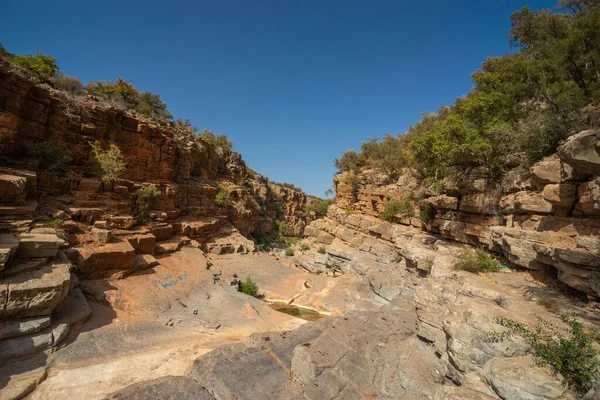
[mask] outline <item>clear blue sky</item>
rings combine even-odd
[[[501,55],[508,50],[509,13],[527,5],[535,9],[552,7],[556,1],[529,0],[413,1],[242,0],[236,1],[40,1],[4,0],[0,17],[0,42],[12,53],[42,52],[55,56],[62,71],[84,80],[126,78],[141,90],[158,93],[176,117],[188,118],[199,127],[227,134],[250,167],[276,181],[290,182],[313,194],[323,196],[325,190],[332,186],[333,159],[349,148],[358,149],[364,139],[403,132],[418,119],[422,111],[433,111],[471,90],[470,75],[487,56]]]

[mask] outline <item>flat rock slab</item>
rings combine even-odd
[[[0,340],[6,339],[12,337],[26,335],[37,332],[49,326],[50,324],[50,316],[41,316],[39,317],[35,317],[23,319],[18,319],[0,322]]]
[[[23,318],[50,314],[65,297],[69,289],[71,276],[69,270],[72,265],[57,262],[44,266],[40,269],[3,279],[0,283],[0,319],[13,318]]]
[[[35,258],[37,259],[16,260],[9,265],[6,269],[5,274],[5,278],[15,276],[20,274],[37,270],[47,263],[48,258]]]
[[[214,399],[205,389],[192,379],[184,376],[166,376],[160,378],[131,385],[106,397],[105,400],[144,400],[167,399],[190,400],[212,400]]]
[[[180,249],[184,245],[190,243],[190,239],[184,236],[175,236],[170,239],[156,243],[155,248],[155,254],[158,255],[169,253],[172,253]]]
[[[154,254],[155,243],[156,241],[156,237],[149,233],[144,234],[137,234],[132,236],[128,236],[127,239],[134,249],[136,253],[141,254]]]
[[[116,243],[109,243],[102,246],[86,247],[80,248],[77,263],[80,271],[87,279],[94,279],[108,277],[116,273],[120,270],[126,270],[130,269],[134,266],[135,250],[128,241],[121,241]]]
[[[24,205],[15,206],[7,205],[0,205],[0,216],[5,217],[14,217],[12,218],[21,217],[31,217],[35,216],[36,211],[37,207],[37,202],[33,201],[29,201]]]
[[[54,233],[40,233],[31,231],[33,232],[20,234],[18,238],[20,242],[17,251],[17,256],[20,258],[29,258],[52,257],[56,256],[57,251],[65,242]]]
[[[167,240],[168,239],[173,235],[174,231],[173,227],[170,225],[166,225],[164,226],[160,226],[153,228],[151,232],[156,238],[159,241]]]

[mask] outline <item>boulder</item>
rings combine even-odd
[[[26,177],[3,174],[0,173],[0,198],[2,203],[8,203],[23,202],[25,199],[27,183]]]
[[[550,369],[543,367],[537,366],[531,354],[526,356],[505,358],[496,358],[488,362],[483,369],[483,373],[486,379],[502,399],[540,400],[557,399],[562,398],[566,390],[561,383],[562,377],[553,373]]]
[[[500,206],[506,214],[515,213],[548,214],[552,212],[552,203],[548,202],[540,193],[525,191],[515,193],[505,196],[500,199]]]
[[[156,238],[153,234],[148,233],[146,234],[137,234],[132,236],[128,236],[127,239],[134,249],[136,253],[141,254],[154,254]]]
[[[71,276],[69,270],[72,265],[57,262],[52,264],[47,264],[39,269],[3,279],[0,284],[0,319],[13,318],[21,318],[46,315],[50,314],[65,297],[69,290]]]
[[[543,159],[531,167],[530,171],[533,183],[540,188],[547,184],[560,183],[562,178],[562,167],[560,158],[555,154]]]
[[[20,258],[29,258],[52,257],[56,256],[57,251],[65,242],[54,233],[42,233],[40,232],[47,232],[34,229],[29,233],[23,233],[18,236],[20,242],[17,251],[17,256]]]
[[[579,188],[578,193],[579,199],[578,208],[583,214],[593,216],[600,215],[600,178],[592,181],[581,184]]]
[[[135,220],[133,216],[125,215],[121,216],[111,216],[107,218],[108,221],[111,229],[130,229],[133,225],[135,222]]]
[[[576,200],[577,186],[573,184],[564,183],[562,184],[550,184],[545,186],[542,193],[545,200],[551,203],[556,206],[566,206],[570,207]]]
[[[109,242],[112,238],[112,234],[111,230],[107,229],[99,229],[101,228],[94,227],[90,232],[90,236],[93,241],[99,244],[105,244]]]
[[[600,130],[587,130],[571,136],[558,148],[557,153],[558,157],[564,162],[578,169],[584,170],[594,174],[600,174]]]
[[[155,227],[151,230],[151,233],[155,236],[157,241],[163,241],[168,239],[173,235],[174,231],[172,225],[164,225]]]
[[[126,270],[134,267],[135,250],[127,240],[114,243],[109,243],[103,246],[87,246],[79,249],[77,263],[79,270],[87,279],[94,279],[108,277],[120,270]]]

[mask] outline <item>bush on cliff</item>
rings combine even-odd
[[[228,185],[224,183],[220,183],[218,187],[218,191],[216,195],[214,200],[215,204],[219,207],[224,207],[229,206],[230,202],[229,196],[231,191]]]
[[[233,146],[232,142],[228,140],[227,135],[223,134],[214,134],[212,131],[205,128],[202,132],[198,134],[199,138],[207,142],[215,145],[226,150],[232,150]]]
[[[539,325],[532,327],[500,316],[495,322],[511,330],[507,333],[495,335],[492,340],[502,340],[506,336],[513,334],[519,335],[531,345],[535,356],[539,364],[549,366],[562,375],[566,384],[572,389],[581,395],[585,394],[590,388],[592,383],[599,379],[599,369],[598,352],[594,344],[594,333],[587,333],[583,324],[573,317],[568,316],[563,318],[570,328],[568,337],[560,332],[556,326],[540,319]]]
[[[142,224],[146,222],[148,215],[148,210],[154,199],[158,198],[161,194],[160,190],[156,186],[151,185],[141,188],[137,193],[138,218],[138,222]]]
[[[485,272],[495,272],[499,271],[499,267],[490,257],[486,252],[478,249],[471,249],[467,248],[458,253],[453,269],[457,270],[461,270],[474,273]]]
[[[29,143],[27,146],[27,152],[30,159],[28,163],[28,168],[50,172],[56,174],[65,174],[71,161],[70,151],[54,142],[48,141],[41,142]]]
[[[395,216],[399,216],[407,218],[411,218],[414,217],[413,203],[410,196],[405,196],[399,200],[393,200],[389,201],[384,210],[379,216],[381,220],[388,221],[393,221]]]
[[[127,167],[120,149],[114,144],[110,144],[108,150],[103,150],[101,144],[97,141],[89,143],[92,148],[93,155],[100,169],[100,177],[103,182],[111,182],[117,180]]]
[[[238,288],[239,292],[255,297],[258,295],[258,287],[254,281],[249,277],[244,281],[240,281],[238,285]]]
[[[60,72],[55,58],[38,52],[34,55],[16,55],[12,58],[12,62],[16,65],[27,70],[37,73],[44,77],[54,77]]]

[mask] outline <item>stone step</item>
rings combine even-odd
[[[47,263],[48,259],[47,256],[43,258],[39,258],[22,260],[15,260],[8,265],[5,269],[4,273],[4,277],[7,278],[18,275],[20,274],[37,270]]]
[[[6,204],[21,204],[25,202],[26,194],[26,187],[27,181],[25,177],[1,173],[0,174],[0,202]]]
[[[37,206],[37,202],[33,200],[29,200],[26,204],[22,205],[0,205],[0,219],[5,220],[11,220],[26,219],[35,217]]]
[[[12,318],[23,318],[36,316],[49,315],[65,297],[69,290],[71,276],[70,272],[71,264],[59,262],[43,265],[38,269],[0,280],[0,321]]]
[[[33,229],[30,232],[17,235],[20,242],[17,252],[17,257],[24,259],[25,258],[31,258],[52,257],[56,256],[57,251],[65,242],[57,236],[56,233],[49,233],[51,232],[56,232],[50,228],[39,228]]]
[[[0,322],[0,340],[2,340],[13,337],[27,335],[38,332],[43,329],[49,327],[51,319],[49,315],[44,316],[13,320]]]
[[[11,233],[4,233],[0,235],[0,270],[4,269],[9,261],[16,251],[19,245],[19,241],[16,236]]]
[[[28,231],[33,221],[32,219],[3,220],[0,216],[0,231],[14,232],[19,233]]]
[[[16,358],[20,358],[43,351],[51,347],[57,346],[60,342],[66,338],[70,329],[70,325],[66,323],[53,323],[50,327],[45,329],[41,332],[26,336],[19,336],[0,341],[0,362]]]

